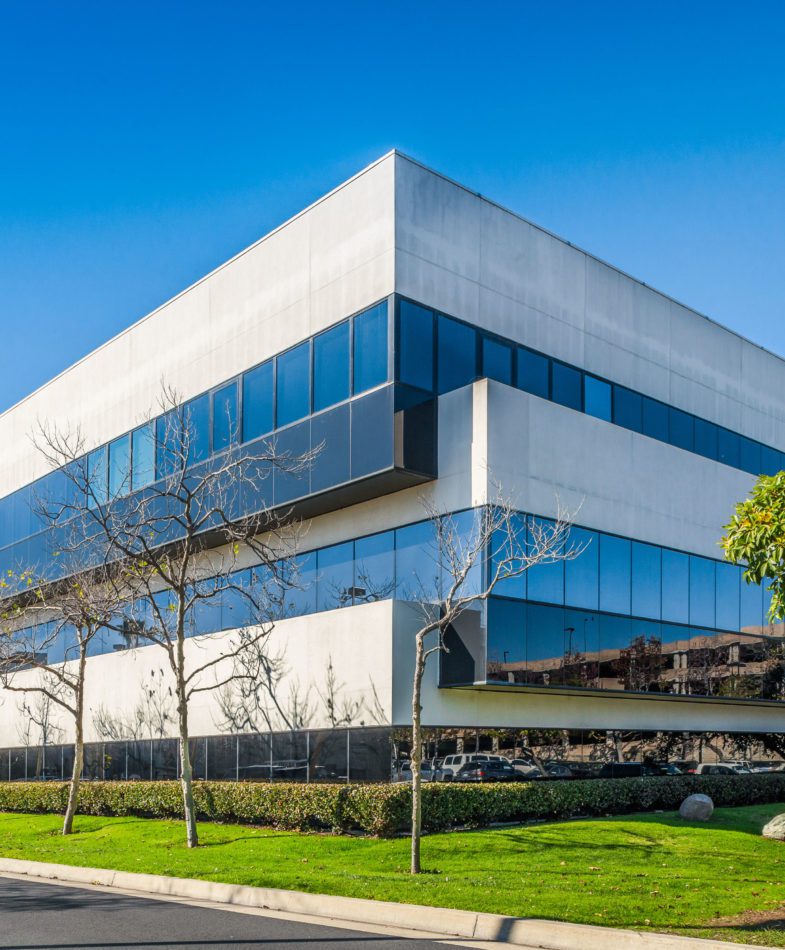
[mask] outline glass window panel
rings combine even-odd
[[[580,371],[560,363],[552,362],[552,399],[557,403],[579,411],[582,409],[582,380]]]
[[[564,609],[560,607],[552,607],[527,604],[526,629],[527,681],[532,684],[549,686],[558,685],[562,672],[565,629]]]
[[[598,562],[599,556],[599,539],[596,532],[573,527],[570,533],[570,544],[581,553],[574,559],[565,562],[565,605],[596,610],[598,606],[599,588]]]
[[[284,504],[309,493],[310,485],[311,466],[304,466],[298,469],[296,462],[307,454],[311,449],[310,420],[294,425],[279,433],[276,439],[276,449],[280,458],[286,458],[290,463],[287,467],[276,466],[273,475],[274,497],[276,505]]]
[[[400,382],[428,391],[433,391],[434,320],[432,312],[402,299],[399,310],[398,362]]]
[[[662,619],[676,623],[688,623],[689,611],[689,557],[685,554],[667,549],[662,549]]]
[[[487,639],[487,664],[486,675],[488,680],[507,682],[514,682],[522,680],[521,674],[526,665],[526,644],[525,639],[526,605],[515,601],[492,597],[488,600]]]
[[[550,397],[549,376],[549,360],[545,357],[523,347],[517,349],[517,387],[523,390],[546,399]]]
[[[476,550],[479,534],[482,530],[481,517],[481,509],[471,509],[442,517],[442,523],[445,529],[443,537],[450,540],[442,544],[439,554],[441,569],[442,585],[444,589],[452,582],[454,571],[451,575],[451,555],[459,544],[461,551]],[[483,578],[484,558],[478,555],[468,570],[464,580],[457,592],[459,596],[479,595],[483,588]]]
[[[315,412],[333,405],[348,398],[350,389],[350,321],[345,321],[314,338],[313,407]]]
[[[772,448],[765,446],[761,446],[761,473],[770,476],[778,474],[780,470],[780,453]]]
[[[283,594],[283,615],[287,617],[292,616],[302,616],[315,612],[317,600],[317,556],[315,551],[304,554],[298,555],[293,563],[282,568],[285,579]],[[275,584],[271,585],[269,578],[259,577],[256,581],[257,586],[262,584],[264,589],[271,597],[275,597]]]
[[[355,562],[354,597],[355,603],[380,601],[392,597],[395,589],[395,565],[394,532],[390,531],[360,539],[355,542]]]
[[[749,473],[758,476],[761,472],[761,444],[742,436],[740,436],[740,467]]]
[[[385,301],[354,317],[353,360],[353,393],[360,393],[386,382],[388,377],[388,305]]]
[[[669,441],[673,445],[692,452],[694,448],[694,421],[692,416],[680,410],[671,407],[669,410]]]
[[[695,452],[715,461],[718,457],[718,427],[708,421],[696,418],[694,424],[694,448]]]
[[[631,607],[631,541],[608,535],[600,535],[600,610],[629,615]]]
[[[610,384],[591,376],[587,375],[584,378],[584,404],[586,413],[606,421],[611,421],[611,388]]]
[[[277,426],[283,426],[309,415],[310,407],[310,341],[306,341],[278,357],[276,361],[277,369],[276,390]]]
[[[731,631],[739,631],[740,611],[740,568],[735,565],[718,562],[716,566],[716,625],[719,629]]]
[[[737,434],[721,427],[718,431],[718,459],[725,464],[738,468],[740,465],[740,439]]]
[[[238,429],[238,384],[236,380],[213,393],[213,421],[212,444],[213,452],[218,452],[237,442],[239,434]]]
[[[317,554],[317,611],[328,610],[352,605],[354,598],[354,545],[351,541],[319,550]]]
[[[438,600],[440,585],[439,568],[433,526],[430,522],[425,521],[396,530],[396,596],[401,599],[415,601],[420,600],[433,601]]]
[[[546,603],[563,604],[564,600],[564,561],[559,561],[551,564],[539,564],[531,567],[527,572],[528,599],[535,601],[541,601]],[[530,545],[532,532],[536,530],[548,531],[553,522],[546,519],[540,519],[531,517],[529,523]]]
[[[186,427],[185,438],[182,448],[188,450],[188,464],[192,465],[207,458],[209,454],[210,420],[210,401],[209,394],[206,394],[184,404],[183,422]]]
[[[614,423],[636,432],[642,432],[642,396],[624,387],[614,385]]]
[[[514,513],[511,519],[510,531],[499,531],[494,534],[490,556],[490,569],[492,577],[499,569],[501,561],[509,561],[508,570],[514,571],[520,567],[519,555],[524,553],[527,542],[526,525],[526,515]],[[502,578],[494,587],[494,595],[523,600],[526,599],[526,571],[519,574]]]
[[[137,490],[148,485],[155,480],[155,446],[154,423],[148,423],[134,430],[132,437],[132,488]]]
[[[259,366],[243,375],[243,441],[247,442],[270,432],[274,429],[274,383],[273,360]]]
[[[477,334],[473,328],[439,314],[438,321],[438,384],[440,393],[447,393],[472,382],[477,376],[476,362],[477,358]]]
[[[770,613],[773,597],[773,592],[769,585],[771,580],[765,579],[763,585],[763,606],[762,610],[763,616],[763,624],[766,625],[770,623]]]
[[[715,602],[715,562],[706,558],[690,556],[690,623],[708,627],[714,627],[716,619]]]
[[[482,338],[482,358],[483,376],[511,385],[513,376],[513,351],[511,347],[492,338]]]
[[[656,546],[638,542],[632,542],[631,559],[632,566],[631,611],[634,616],[659,619],[661,615],[661,598],[662,594],[661,575],[661,549]]]
[[[664,403],[643,396],[642,403],[642,431],[645,435],[665,442],[669,442],[669,409]]]
[[[310,467],[310,491],[315,492],[347,482],[350,477],[350,406],[345,404],[313,417],[311,421],[311,444],[314,449],[321,447]]]
[[[387,387],[351,402],[351,475],[353,479],[385,469],[393,466],[394,441],[393,430],[394,417],[393,406],[393,387]]]
[[[763,590],[761,585],[747,583],[742,575],[740,585],[740,628],[744,630],[753,627],[759,627],[764,624],[763,609]]]
[[[107,445],[104,445],[90,453],[87,460],[87,471],[89,488],[87,502],[89,509],[106,504],[108,497],[107,464],[108,456]]]
[[[125,435],[109,444],[109,495],[113,498],[123,494],[127,494],[130,490],[131,475],[130,471],[131,449],[130,451],[131,441],[130,435]]]

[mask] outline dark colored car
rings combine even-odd
[[[526,780],[508,761],[475,761],[467,763],[460,768],[453,778],[454,782],[517,782]]]
[[[650,776],[657,773],[647,765],[639,762],[628,762],[624,763],[614,762],[604,763],[597,776],[599,778],[625,778]]]

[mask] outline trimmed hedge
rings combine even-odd
[[[734,806],[785,801],[785,772],[730,776],[677,776],[597,780],[549,781],[488,785],[428,784],[423,787],[423,829],[439,832],[457,826],[480,827],[493,823],[586,816],[603,816],[655,810],[676,810],[686,796],[698,791],[709,795],[717,806]],[[201,820],[248,823],[290,830],[358,831],[388,837],[407,830],[411,805],[410,785],[365,785],[273,784],[230,782],[195,782],[194,787],[196,805]],[[134,816],[152,818],[182,818],[181,788],[178,782],[151,782],[83,782],[80,792],[78,813],[105,816]],[[0,812],[61,813],[65,809],[68,787],[66,783],[5,783],[0,783]]]

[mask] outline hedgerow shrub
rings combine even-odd
[[[616,815],[639,811],[676,810],[686,796],[698,791],[709,795],[717,806],[734,806],[785,801],[785,773],[731,776],[678,776],[598,780],[550,781],[487,785],[429,784],[423,788],[423,828],[428,831],[440,831],[459,826],[480,827],[495,823],[586,816]],[[362,831],[372,835],[391,836],[407,829],[411,805],[411,789],[407,784],[373,785],[268,784],[233,782],[196,782],[194,788],[196,806],[201,820],[248,823],[290,830]],[[182,818],[181,788],[178,782],[151,782],[84,782],[80,790],[78,813],[105,816],[133,816],[155,818]],[[0,812],[57,813],[65,810],[67,783],[0,783]]]

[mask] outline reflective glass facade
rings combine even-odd
[[[498,585],[486,611],[487,666],[484,672],[474,671],[472,679],[523,685],[574,687],[770,699],[778,699],[785,686],[785,644],[780,627],[767,627],[768,596],[762,587],[744,583],[741,568],[726,563],[575,526],[570,543],[581,550],[577,559],[537,566]],[[274,614],[279,620],[386,599],[426,601],[439,599],[442,582],[432,522],[424,521],[317,549],[299,557],[296,587],[286,591]],[[249,624],[246,600],[229,592],[205,602],[189,616],[189,635],[196,636]],[[94,653],[105,653],[143,643],[106,630],[92,642]],[[261,591],[269,580],[252,568],[237,572],[233,583]],[[50,659],[62,659],[73,655],[73,641],[65,630]],[[458,530],[467,536],[472,532],[473,511],[453,515]],[[466,590],[480,591],[482,584],[480,564],[466,582]],[[144,625],[144,606],[129,605],[128,616]],[[520,514],[521,524],[548,526],[548,520]]]

